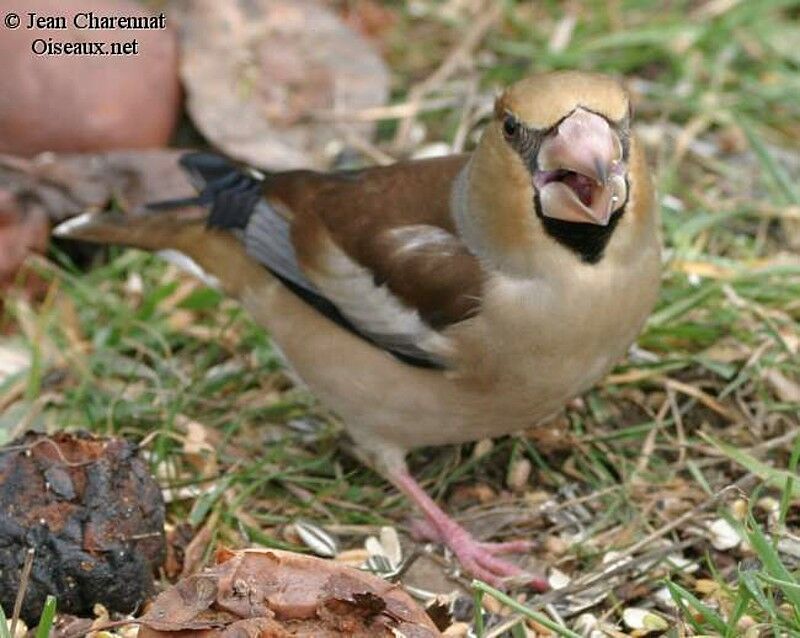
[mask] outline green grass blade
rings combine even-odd
[[[566,638],[581,638],[580,635],[558,624],[547,617],[527,607],[511,597],[481,581],[474,580],[471,585],[475,591],[484,594],[488,594],[503,604],[526,617],[540,624],[553,632],[557,635]],[[484,634],[476,632],[479,638]],[[480,600],[476,595],[476,604]]]
[[[788,468],[790,475],[786,480],[785,488],[782,491],[779,518],[779,525],[785,526],[787,516],[796,479],[798,468],[798,462],[800,462],[800,434],[795,439],[791,454]]]
[[[50,636],[55,617],[57,603],[56,598],[51,595],[48,595],[44,605],[36,631],[35,638],[47,638]]]
[[[775,578],[774,577],[764,573],[757,573],[758,578],[759,578],[770,584],[774,585],[781,589],[785,593],[787,588],[795,592],[800,593],[800,583],[787,581]]]
[[[651,327],[664,325],[677,318],[685,314],[694,308],[700,305],[712,294],[718,291],[719,287],[716,282],[711,282],[692,294],[690,294],[653,313],[646,324]]]
[[[746,533],[751,546],[758,556],[768,574],[778,580],[793,583],[797,582],[783,563],[772,544],[751,515],[749,529]],[[800,590],[794,589],[782,589],[783,593],[796,610],[800,614]]]
[[[767,148],[762,142],[760,137],[755,131],[750,123],[744,119],[740,121],[740,125],[746,136],[751,147],[761,163],[775,188],[780,192],[786,203],[791,204],[800,204],[800,194],[796,191],[791,178],[785,170],[774,158]]]
[[[754,572],[749,571],[740,571],[739,578],[740,583],[749,593],[761,608],[764,611],[768,614],[773,622],[778,623],[778,612],[772,600],[767,597],[760,584],[755,577]]]
[[[485,628],[483,616],[483,609],[482,604],[484,592],[480,589],[474,586],[473,596],[474,604],[474,627],[477,638],[484,638],[485,634]]]
[[[673,582],[667,581],[666,585],[676,603],[683,606],[687,603],[703,616],[703,620],[712,626],[714,630],[721,635],[725,635],[728,631],[729,627],[725,620],[712,609],[697,598],[691,593]],[[691,614],[687,614],[687,617],[691,618]]]
[[[7,619],[5,615],[4,610],[0,604],[0,638],[11,638],[10,630]]]
[[[793,474],[788,471],[774,468],[737,448],[717,440],[701,432],[701,437],[705,439],[734,461],[763,480],[768,486],[780,489],[788,488],[793,497],[800,497],[800,485],[795,482]]]
[[[747,588],[743,587],[739,587],[734,608],[728,620],[728,630],[724,637],[731,638],[739,631],[737,626],[739,621],[744,614],[752,598]]]

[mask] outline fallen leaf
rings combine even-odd
[[[412,638],[434,638],[441,635],[425,612],[399,587],[368,574],[330,561],[279,550],[248,550],[237,552],[223,550],[218,553],[218,565],[186,579],[158,596],[146,614],[137,619],[141,626],[139,638],[169,638],[172,633],[180,631],[182,637],[265,636],[311,635],[331,637],[344,636],[355,638],[391,638],[402,635]]]
[[[263,168],[321,167],[325,165],[324,150],[329,142],[345,137],[344,132],[368,138],[375,127],[369,122],[335,122],[358,110],[382,105],[387,100],[389,74],[383,62],[367,41],[347,26],[337,15],[314,0],[251,0],[247,2],[218,2],[214,0],[195,0],[179,5],[175,18],[180,31],[181,53],[181,73],[187,93],[187,108],[194,122],[207,139],[230,156]]]
[[[778,370],[774,368],[770,368],[764,374],[767,381],[780,401],[787,403],[791,403],[800,404],[800,384],[790,379]]]
[[[183,151],[171,149],[166,150],[118,151],[93,154],[67,154],[44,153],[29,160],[0,153],[0,189],[11,192],[18,202],[26,202],[22,212],[27,213],[32,205],[43,209],[51,225],[91,209],[105,209],[113,205],[129,211],[148,202],[166,199],[180,198],[195,194],[195,190],[178,164],[178,159]]]

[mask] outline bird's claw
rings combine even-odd
[[[501,542],[479,542],[462,527],[455,525],[446,530],[441,531],[428,521],[421,519],[412,522],[412,534],[419,540],[443,543],[452,551],[465,571],[472,576],[495,586],[507,584],[511,581],[526,583],[538,591],[544,591],[549,587],[543,578],[531,576],[515,564],[497,557],[503,554],[529,552],[536,545],[532,541],[520,540]]]
[[[445,540],[446,545],[450,548],[466,571],[472,576],[493,586],[500,586],[507,585],[511,581],[524,583],[540,592],[548,589],[547,581],[540,577],[530,575],[517,565],[497,557],[500,554],[524,551],[528,551],[533,544],[528,541],[515,541],[503,543],[485,543],[477,541],[463,529],[459,529],[456,533],[449,535]]]

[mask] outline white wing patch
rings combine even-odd
[[[329,239],[323,262],[314,271],[304,270],[298,263],[291,239],[290,222],[266,202],[260,202],[250,220],[243,237],[247,251],[252,257],[289,282],[316,295],[322,296],[334,304],[340,313],[362,334],[382,347],[415,358],[430,358],[436,360],[449,354],[449,340],[428,326],[416,311],[407,307],[384,285],[376,285],[371,272],[353,260]],[[427,225],[413,225],[394,229],[388,233],[389,249],[399,262],[405,255],[428,251],[439,254],[457,249],[458,240],[445,230]]]
[[[449,340],[428,326],[421,318],[418,312],[407,307],[384,285],[376,285],[371,272],[351,259],[330,240],[320,270],[307,273],[319,290],[338,307],[341,312],[361,330],[376,341],[386,345],[397,351],[418,354],[420,350],[439,356],[446,356],[450,351]]]
[[[388,234],[395,246],[394,254],[400,256],[404,253],[419,253],[430,252],[438,255],[447,254],[455,255],[461,246],[461,242],[446,230],[434,226],[423,224],[416,224],[391,229]]]

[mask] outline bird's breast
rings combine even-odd
[[[518,280],[498,273],[487,281],[481,314],[477,320],[453,333],[453,337],[461,350],[459,375],[465,384],[473,384],[487,395],[487,400],[509,411],[527,415],[532,423],[559,409],[569,399],[591,387],[622,357],[641,329],[656,299],[658,288],[659,267],[657,257],[619,269],[611,264],[548,270],[553,276]]]

